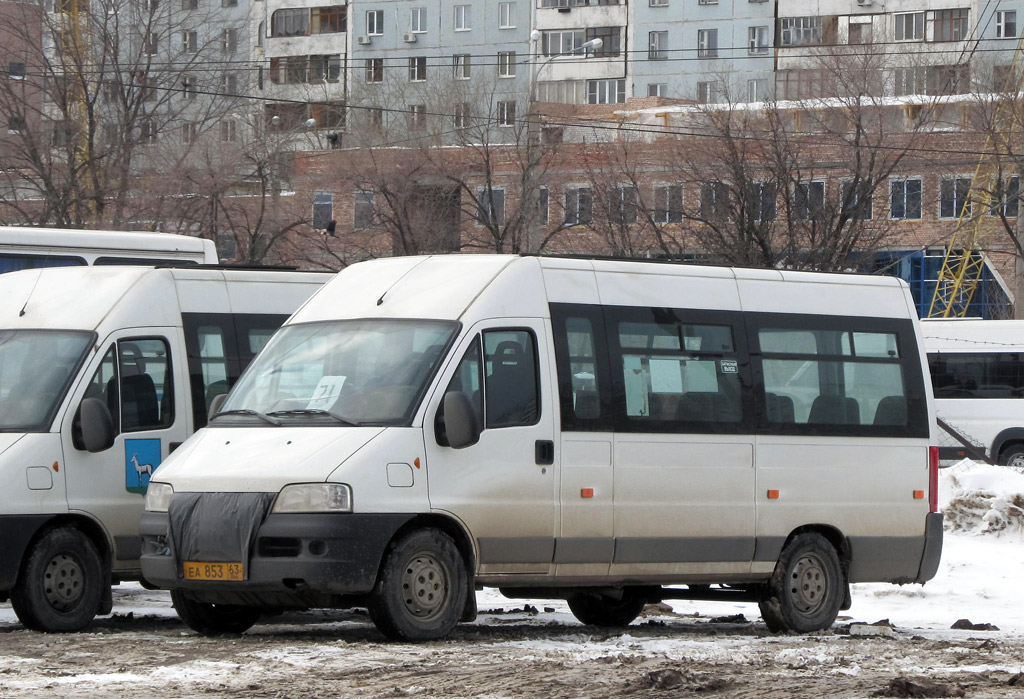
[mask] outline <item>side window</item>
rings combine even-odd
[[[197,328],[200,362],[202,377],[202,383],[205,393],[205,409],[208,413],[212,401],[217,395],[227,393],[230,387],[229,378],[229,371],[225,337],[222,328],[214,325],[206,325]]]
[[[568,317],[565,321],[565,331],[571,386],[571,410],[575,418],[584,420],[600,418],[601,413],[601,397],[597,377],[597,362],[594,331],[590,319],[581,317]]]
[[[540,412],[536,352],[536,345],[532,333],[526,330],[499,330],[483,332],[486,373],[485,382],[485,428],[495,428],[537,424]]]
[[[644,422],[674,423],[681,429],[696,425],[704,429],[713,424],[739,426],[743,417],[739,363],[732,327],[727,325],[693,323],[675,319],[661,321],[641,322],[622,321],[617,326],[617,338],[621,356],[620,368],[625,396],[626,418],[637,427]]]
[[[163,428],[171,425],[174,419],[173,388],[169,349],[165,340],[156,338],[122,340],[118,342],[118,365],[120,396],[120,431],[129,432]]]
[[[990,353],[941,353],[928,355],[935,398],[1019,398],[1024,395],[1024,366],[1019,353],[994,352]]]
[[[847,433],[846,428],[855,426],[908,427],[908,399],[900,346],[896,332],[861,332],[833,329],[807,329],[763,327],[758,332],[764,378],[766,419],[769,425],[807,425],[811,433]]]
[[[83,398],[97,398],[106,404],[113,420],[115,433],[120,432],[120,405],[117,384],[117,365],[115,349],[112,345],[94,374],[90,380]],[[76,443],[76,447],[81,446]]]
[[[477,424],[483,426],[483,393],[481,389],[481,363],[480,344],[478,338],[464,354],[445,392],[461,392],[470,398],[476,416]],[[439,413],[438,420],[443,419],[443,414]],[[441,434],[442,430],[437,430],[437,434]]]

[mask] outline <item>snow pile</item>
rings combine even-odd
[[[1024,534],[1024,475],[1006,467],[993,466],[968,460],[964,460],[953,466],[940,472],[939,492],[940,496],[940,508],[944,515],[947,530],[973,534],[1006,533]]]

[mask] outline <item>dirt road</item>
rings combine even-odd
[[[643,618],[622,632],[607,632],[576,624],[561,603],[522,603],[482,597],[480,618],[474,624],[460,626],[450,640],[420,645],[385,643],[361,611],[285,615],[257,626],[245,635],[210,639],[194,635],[169,612],[164,593],[118,589],[116,615],[96,622],[85,634],[47,635],[26,631],[8,614],[0,617],[0,696],[191,697],[224,693],[244,697],[512,697],[659,697],[692,696],[765,697],[828,696],[836,697],[913,696],[1024,697],[1024,638],[995,631],[926,631],[904,628],[850,626],[852,621],[877,621],[841,619],[831,634],[802,637],[769,635],[752,607],[748,617],[715,617],[697,612],[682,614],[667,607],[649,607]]]

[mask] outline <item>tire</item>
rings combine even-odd
[[[771,578],[765,586],[763,597],[759,604],[762,617],[769,629],[774,632],[808,633],[827,629],[834,623],[846,593],[846,583],[836,550],[822,535],[808,532],[798,535],[784,547]]]
[[[423,529],[406,534],[393,542],[386,553],[376,584],[368,600],[369,614],[377,629],[391,640],[415,642],[439,639],[448,635],[458,623],[465,609],[468,587],[465,565],[452,539],[441,531],[434,529]]]
[[[205,603],[194,600],[186,591],[176,589],[171,591],[171,599],[176,612],[186,625],[198,633],[207,636],[215,636],[223,634],[240,634],[252,627],[261,616],[261,610],[256,607]]]
[[[11,604],[20,621],[29,629],[46,632],[76,632],[89,625],[99,611],[105,588],[111,582],[103,577],[103,564],[96,546],[89,537],[77,529],[65,527],[51,530],[33,544],[10,594]]]
[[[621,600],[610,596],[592,592],[580,592],[571,594],[567,598],[568,606],[575,617],[583,624],[601,627],[614,628],[627,626],[638,617],[646,603],[645,597],[633,590],[623,589]]]
[[[1024,473],[1024,444],[1013,444],[1003,450],[998,461],[1001,465],[1006,466],[1018,472]]]

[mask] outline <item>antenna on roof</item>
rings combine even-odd
[[[23,317],[25,315],[27,306],[41,277],[42,272],[44,268],[37,268],[37,277],[19,313],[19,317]]]
[[[427,257],[426,257],[408,270],[385,290],[377,300],[376,305],[379,306],[383,304],[385,296],[388,293],[410,273],[421,264],[426,261]]]

